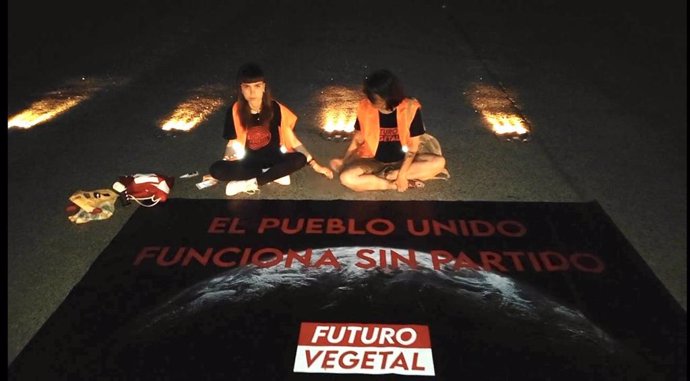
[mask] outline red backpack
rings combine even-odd
[[[174,177],[170,177],[157,174],[151,173],[149,174],[136,174],[128,176],[124,176],[118,177],[118,181],[113,184],[112,188],[123,196],[125,200],[132,200],[145,207],[151,207],[157,205],[160,201],[165,202],[168,198],[174,183]]]

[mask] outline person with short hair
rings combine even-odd
[[[364,79],[363,91],[365,96],[358,105],[354,136],[342,159],[332,159],[330,165],[333,170],[340,172],[339,179],[344,186],[357,192],[376,190],[396,190],[402,193],[411,188],[420,188],[424,186],[424,181],[433,178],[445,171],[446,160],[442,155],[428,152],[423,153],[419,152],[422,136],[428,135],[422,120],[421,105],[419,101],[406,95],[398,78],[391,71],[383,69],[374,72]]]
[[[210,168],[210,176],[221,181],[228,181],[226,188],[226,196],[232,196],[242,192],[252,194],[258,190],[260,186],[273,182],[284,185],[290,185],[290,174],[308,165],[316,172],[332,180],[333,174],[332,169],[320,165],[295,135],[294,128],[298,117],[285,106],[273,99],[264,73],[260,66],[255,63],[248,63],[241,66],[237,75],[237,99],[227,111],[223,133],[223,137],[228,139],[223,159],[213,163]]]

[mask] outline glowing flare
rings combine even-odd
[[[501,135],[514,133],[522,135],[528,132],[524,125],[524,121],[518,116],[506,114],[499,114],[483,113],[484,117],[491,125],[492,129],[496,134]]]
[[[123,85],[129,81],[125,78],[109,78],[87,77],[83,76],[77,79],[67,80],[64,85],[58,90],[47,93],[44,98],[33,103],[29,109],[25,110],[9,119],[8,124],[8,129],[13,128],[18,128],[27,129],[52,119],[64,113],[90,98],[96,93],[104,88]]]
[[[72,96],[65,99],[61,99],[55,96],[35,102],[29,108],[14,116],[8,122],[8,129],[15,127],[18,128],[27,129],[51,119],[69,110],[90,97],[84,94],[80,96]]]
[[[321,107],[321,120],[323,132],[330,134],[340,132],[352,133],[354,130],[354,125],[356,118],[356,107],[362,96],[361,92],[355,89],[342,86],[328,86],[321,91],[318,97]]]
[[[340,110],[325,110],[325,124],[323,128],[326,132],[342,131],[349,132],[354,131],[354,124],[356,117],[353,111],[348,112]]]
[[[471,102],[476,112],[480,113],[489,125],[493,133],[497,136],[515,138],[519,138],[523,141],[529,140],[530,132],[530,127],[526,120],[522,117],[513,100],[507,93],[505,89],[485,84],[475,84],[468,89],[465,93]]]
[[[222,98],[194,96],[195,97],[181,104],[162,124],[161,129],[165,131],[177,130],[184,131],[190,131],[223,105]]]

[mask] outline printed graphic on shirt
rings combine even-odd
[[[331,323],[315,323],[303,322],[301,326],[294,366],[294,372],[307,373],[390,374],[435,376],[428,326],[422,325]]]
[[[381,128],[380,131],[380,136],[379,141],[382,142],[399,142],[400,140],[397,127],[395,128]]]
[[[247,147],[252,150],[258,150],[266,146],[270,142],[272,134],[269,129],[265,126],[258,125],[247,129]]]

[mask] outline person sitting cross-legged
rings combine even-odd
[[[377,190],[396,190],[403,193],[411,188],[422,188],[425,180],[435,178],[445,171],[446,160],[442,155],[428,152],[424,153],[419,152],[422,139],[426,132],[422,118],[420,101],[406,96],[398,78],[387,70],[377,70],[364,80],[364,92],[366,96],[358,105],[354,137],[343,157],[330,160],[330,165],[333,170],[340,172],[339,177],[341,183],[346,187],[357,192]]]
[[[290,174],[308,165],[316,172],[332,180],[333,174],[332,169],[320,165],[295,135],[294,128],[298,117],[284,105],[272,99],[263,71],[257,64],[247,63],[240,68],[237,77],[237,100],[228,110],[223,135],[228,141],[223,159],[213,163],[210,168],[210,175],[217,180],[228,181],[226,188],[226,196],[232,196],[242,192],[251,194],[258,191],[259,187],[272,182],[285,185],[290,183]]]

